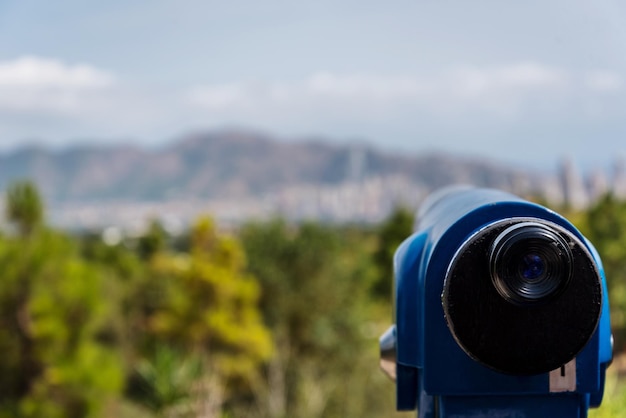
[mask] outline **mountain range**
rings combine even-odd
[[[198,216],[209,214],[225,225],[233,225],[248,219],[278,215],[292,219],[315,219],[336,222],[379,222],[398,204],[416,207],[429,192],[446,185],[459,183],[498,188],[522,195],[559,196],[562,185],[554,174],[533,172],[478,158],[441,153],[408,153],[384,151],[364,143],[336,143],[324,138],[282,139],[250,130],[232,129],[190,134],[159,148],[150,148],[133,145],[78,145],[55,150],[39,146],[28,146],[0,155],[0,192],[17,179],[30,179],[36,183],[45,198],[49,222],[60,227],[80,230],[116,228],[140,232],[150,218],[159,218],[172,232],[181,231]]]
[[[47,200],[55,203],[114,201],[149,201],[154,202],[184,199],[221,199],[258,198],[290,188],[316,186],[325,187],[374,178],[402,177],[423,189],[430,190],[452,183],[466,183],[512,190],[528,191],[541,184],[541,176],[529,172],[484,160],[438,153],[416,154],[386,152],[364,144],[348,144],[336,145],[322,139],[284,141],[265,134],[242,130],[222,130],[187,135],[163,148],[151,149],[130,145],[94,146],[76,146],[54,151],[41,147],[30,146],[0,155],[0,188],[5,189],[8,184],[17,179],[31,179],[36,182]]]

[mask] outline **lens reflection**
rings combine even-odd
[[[520,272],[523,278],[529,280],[535,280],[541,278],[545,271],[544,261],[539,255],[530,253],[532,254],[527,254],[521,259],[520,264]]]
[[[511,303],[523,305],[534,304],[545,301],[557,295],[566,287],[570,280],[572,272],[572,256],[569,247],[563,238],[554,230],[547,225],[534,222],[521,222],[506,229],[494,241],[490,256],[492,283],[502,297]]]

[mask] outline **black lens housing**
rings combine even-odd
[[[557,224],[539,218],[510,218],[498,221],[479,229],[458,245],[458,249],[449,264],[443,284],[442,301],[444,316],[453,337],[463,351],[476,361],[499,372],[517,375],[535,375],[555,370],[573,359],[586,345],[596,330],[602,308],[602,279],[595,260],[583,241],[571,231]],[[527,255],[530,261],[523,261]]]
[[[509,227],[496,238],[492,246],[490,255],[491,277],[494,286],[500,295],[509,302],[522,305],[527,304],[544,303],[557,296],[565,289],[571,280],[573,263],[571,251],[566,241],[551,228],[545,225],[534,222],[524,222]]]

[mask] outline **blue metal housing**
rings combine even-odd
[[[497,418],[586,417],[588,407],[600,405],[604,388],[605,370],[612,358],[612,346],[606,281],[599,256],[593,247],[570,222],[553,211],[510,194],[490,189],[457,188],[447,190],[429,199],[422,208],[414,234],[404,241],[395,254],[394,264],[395,278],[395,316],[397,409],[402,410],[418,410],[419,418]],[[441,299],[447,270],[456,252],[471,235],[488,225],[506,218],[539,218],[559,225],[581,240],[593,256],[602,280],[602,311],[598,327],[584,349],[576,356],[576,391],[550,393],[548,373],[529,376],[517,376],[497,372],[470,358],[456,342],[446,322]]]

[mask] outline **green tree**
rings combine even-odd
[[[157,253],[164,250],[167,242],[167,233],[162,225],[158,220],[154,219],[150,223],[147,231],[139,239],[137,243],[137,249],[140,256],[145,259],[148,259]]]
[[[272,330],[276,352],[265,369],[264,379],[257,386],[257,415],[267,417],[352,417],[377,416],[393,410],[391,404],[380,398],[381,381],[392,399],[393,385],[387,383],[378,369],[376,343],[377,331],[369,301],[369,290],[374,276],[368,235],[355,230],[334,228],[312,223],[295,226],[279,220],[269,222],[249,224],[239,233],[249,258],[250,270],[260,281],[262,288],[261,306],[267,324]]]
[[[374,285],[373,291],[375,295],[385,300],[391,300],[392,296],[393,270],[393,260],[395,252],[400,244],[412,234],[414,221],[414,212],[406,207],[400,206],[395,208],[385,221],[378,227],[378,247],[373,256],[374,261],[378,272],[376,281]]]
[[[111,306],[104,290],[103,277],[98,269],[77,259],[73,245],[62,237],[51,237],[41,240],[44,262],[34,278],[28,304],[29,332],[34,344],[35,359],[41,365],[41,374],[31,382],[28,394],[19,402],[23,416],[41,417],[81,417],[98,415],[108,400],[115,398],[122,389],[124,373],[121,358],[113,346],[103,338],[108,322]]]
[[[608,194],[587,211],[580,225],[582,231],[597,249],[602,259],[607,281],[611,306],[611,318],[615,341],[615,351],[626,351],[626,220],[626,201],[619,201]]]
[[[31,181],[18,181],[9,186],[6,193],[6,216],[7,220],[15,225],[22,236],[26,236],[30,235],[32,231],[42,224],[43,218],[43,203],[36,186]]]
[[[108,299],[104,297],[102,276],[97,268],[81,260],[74,242],[67,236],[45,228],[43,224],[41,200],[35,186],[29,183],[18,183],[9,187],[7,195],[7,220],[17,223],[20,234],[0,238],[0,348],[4,354],[0,358],[0,416],[47,417],[83,417],[96,415],[108,400],[120,392],[123,376],[119,359],[114,350],[100,339],[107,320],[109,306]]]
[[[202,361],[198,358],[182,354],[165,345],[157,345],[152,355],[139,361],[135,368],[136,373],[132,377],[129,395],[140,402],[149,410],[160,417],[194,417],[193,404],[193,397],[194,389],[203,372]]]
[[[236,387],[254,379],[259,367],[272,353],[272,344],[269,333],[264,325],[258,308],[259,288],[257,280],[246,272],[246,260],[242,249],[236,239],[219,233],[212,221],[206,218],[198,221],[191,230],[191,248],[189,254],[162,252],[156,253],[150,260],[149,273],[142,287],[153,296],[144,300],[143,317],[138,320],[145,325],[143,346],[141,350],[143,369],[174,373],[177,367],[166,369],[159,367],[159,357],[154,355],[164,349],[180,354],[171,364],[186,364],[194,358],[200,359],[203,366],[203,378],[193,383],[194,390],[192,402],[197,404],[194,408],[195,413],[211,416],[217,413]],[[171,404],[158,403],[159,413],[174,415],[180,408],[180,399],[175,396],[166,396],[157,387],[161,381],[177,381],[172,377],[162,375],[154,379],[152,388],[148,392],[170,400]],[[145,387],[149,382],[143,379],[143,388],[130,388],[130,394],[146,393]],[[138,401],[155,403],[155,398],[140,396],[135,397]],[[171,393],[182,393],[181,389],[190,382],[180,382],[179,388],[173,388]]]

